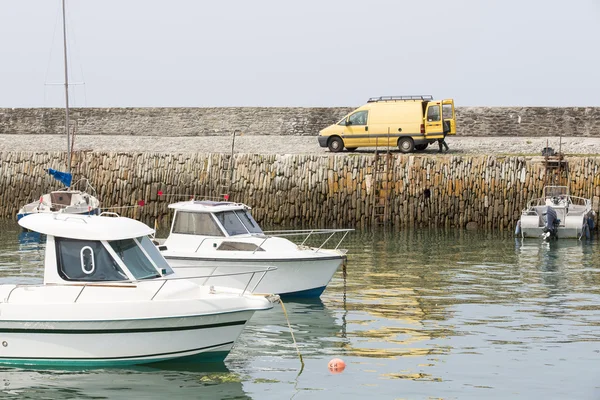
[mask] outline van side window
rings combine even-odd
[[[355,113],[350,115],[348,119],[349,125],[366,125],[367,123],[368,111],[364,110],[365,111],[359,111]]]
[[[427,121],[431,122],[432,121],[440,121],[440,106],[438,105],[433,105],[435,106],[430,106],[428,109],[427,117]]]

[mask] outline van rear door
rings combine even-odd
[[[446,99],[442,101],[442,119],[448,124],[450,129],[448,133],[450,135],[456,135],[456,125],[455,114],[454,101],[451,99]]]
[[[443,138],[442,106],[441,102],[437,101],[432,102],[428,102],[425,112],[425,138],[432,139]]]

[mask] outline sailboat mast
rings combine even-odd
[[[67,47],[66,24],[65,0],[62,0],[63,38],[64,60],[65,89],[65,111],[66,115],[65,122],[65,129],[67,140],[67,156],[68,160],[67,163],[68,167],[67,172],[71,173],[71,145],[69,127],[70,123],[69,110],[68,80],[68,66]]]

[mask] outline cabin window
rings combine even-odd
[[[136,279],[144,279],[161,277],[156,268],[138,245],[134,239],[122,239],[124,240],[109,241],[109,244],[121,259],[125,265]]]
[[[57,254],[57,263],[59,276],[63,279],[69,281],[91,281],[95,282],[108,281],[120,281],[129,279],[101,242],[97,241],[92,241],[61,238],[55,238]]]
[[[435,122],[440,121],[440,106],[438,105],[433,105],[428,108],[427,115],[427,121],[431,122]]]
[[[141,246],[146,252],[157,267],[161,270],[163,275],[168,275],[173,273],[173,271],[158,249],[152,242],[148,237],[142,237],[137,239]]]
[[[173,227],[173,233],[180,234],[205,235],[206,236],[225,236],[215,221],[209,213],[199,213],[180,211],[177,210]]]
[[[453,108],[451,104],[443,104],[442,109],[443,114],[443,118],[444,120],[453,118]]]
[[[265,250],[255,244],[251,243],[240,242],[224,241],[219,246],[216,250],[235,251],[263,251]]]
[[[257,223],[252,216],[247,210],[236,210],[235,213],[239,218],[250,233],[263,233],[262,229],[259,227]]]
[[[225,211],[214,214],[230,236],[240,235],[249,233],[244,225],[238,217],[234,211]]]
[[[95,270],[95,266],[93,250],[90,246],[83,246],[80,251],[80,259],[83,273],[87,275],[92,274]]]

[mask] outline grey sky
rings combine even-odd
[[[199,0],[67,0],[71,78],[73,82],[86,82],[71,89],[74,106],[100,107],[257,106],[358,106],[374,95],[431,94],[438,98],[454,98],[458,106],[600,106],[600,5],[598,0],[427,0],[363,0],[225,0],[208,2]],[[0,67],[0,107],[63,107],[63,88],[46,84],[63,81],[60,0],[0,0],[0,35],[3,49]]]

